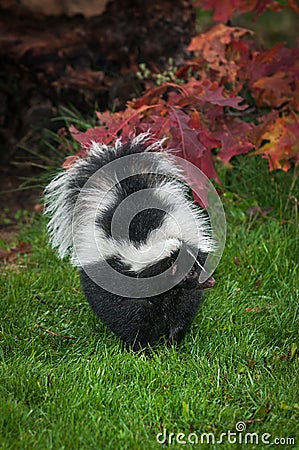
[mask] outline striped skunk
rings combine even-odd
[[[170,154],[162,150],[163,141],[155,141],[149,133],[143,133],[124,144],[119,139],[113,147],[92,142],[85,158],[77,160],[70,168],[59,173],[48,185],[45,192],[45,214],[50,216],[48,227],[52,247],[57,248],[60,257],[70,256],[72,264],[80,267],[82,288],[91,308],[104,324],[122,340],[126,347],[135,351],[153,346],[160,338],[164,338],[167,344],[178,343],[182,340],[200,305],[203,290],[214,285],[214,279],[207,273],[205,280],[200,282],[207,256],[214,246],[206,214],[191,201],[184,177]]]

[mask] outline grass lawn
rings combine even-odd
[[[0,344],[0,449],[53,449],[57,450],[202,448],[216,449],[241,448],[299,448],[298,421],[299,417],[298,300],[299,279],[298,218],[294,199],[287,201],[289,193],[298,198],[299,188],[294,183],[293,173],[268,173],[266,161],[251,157],[238,158],[237,166],[224,181],[225,193],[224,200],[228,225],[226,249],[215,274],[217,284],[206,296],[205,301],[180,348],[157,347],[151,359],[123,351],[117,338],[107,331],[92,313],[81,292],[78,274],[67,262],[61,262],[47,244],[46,223],[43,217],[21,231],[21,239],[32,244],[33,253],[18,257],[16,262],[2,266],[0,290]],[[256,205],[273,208],[268,214],[247,216],[247,208]]]

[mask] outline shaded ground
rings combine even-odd
[[[32,170],[28,168],[26,171],[11,167],[10,165],[0,167],[0,241],[2,240],[6,244],[8,244],[16,239],[20,225],[27,222],[29,216],[35,211],[39,209],[39,204],[41,197],[42,189],[33,189],[19,190],[20,182],[20,177],[32,177]]]

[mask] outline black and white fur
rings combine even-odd
[[[124,144],[119,139],[114,146],[101,145],[95,142],[91,144],[86,157],[77,161],[68,169],[58,174],[46,189],[46,202],[45,213],[51,217],[48,226],[52,247],[57,248],[61,258],[69,256],[73,264],[81,267],[81,280],[84,293],[92,308],[106,326],[122,339],[126,347],[136,350],[152,346],[163,336],[167,343],[178,343],[182,340],[200,305],[203,289],[214,285],[214,280],[210,277],[204,284],[199,284],[199,277],[209,252],[213,250],[213,243],[206,216],[190,199],[181,172],[173,162],[171,155],[162,150],[162,141],[154,141],[147,132]],[[133,298],[112,293],[98,285],[89,275],[86,267],[101,273],[107,263],[118,272],[132,278],[142,279],[161,274],[168,269],[168,276],[174,276],[177,272],[176,262],[179,252],[195,256],[194,264],[186,275],[170,290],[154,296],[140,295]],[[124,199],[137,192],[150,187],[158,207],[145,209],[134,217],[129,227],[129,236],[111,236],[111,220],[116,209]],[[86,182],[100,169],[110,162],[127,155],[143,153],[159,152],[159,158],[149,159],[137,163],[137,170],[149,172],[129,177],[115,184],[119,174],[113,174],[113,179],[96,177],[84,194],[84,198],[80,198],[80,194]],[[187,209],[193,220],[184,213]],[[111,288],[115,281],[110,279]],[[161,231],[164,237],[161,242]]]

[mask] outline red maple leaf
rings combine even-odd
[[[236,120],[225,120],[221,121],[218,125],[218,129],[213,133],[214,138],[218,139],[221,143],[221,148],[217,156],[225,163],[229,161],[232,157],[238,155],[248,153],[254,146],[248,139],[249,133],[253,127],[253,125],[243,122],[239,120],[235,119]]]
[[[200,107],[201,109],[207,106],[207,104],[225,107],[231,107],[239,110],[243,110],[247,108],[247,105],[240,105],[239,103],[243,101],[243,98],[239,96],[235,97],[225,97],[223,94],[224,90],[224,86],[219,86],[218,82],[212,82],[207,79],[197,80],[195,78],[191,78],[187,83],[183,85],[184,90],[183,93],[179,92],[171,92],[168,97],[168,102],[170,105],[183,107],[191,105]]]
[[[299,162],[298,140],[298,115],[293,111],[297,111],[299,106],[299,40],[297,48],[288,49],[279,44],[270,49],[263,51],[257,50],[249,30],[218,24],[207,32],[193,38],[189,48],[194,54],[193,59],[177,71],[177,75],[186,79],[183,84],[167,82],[149,89],[139,98],[128,103],[125,110],[114,113],[107,111],[96,114],[101,125],[82,133],[74,127],[69,128],[75,139],[85,148],[89,147],[92,141],[98,141],[105,144],[111,144],[120,136],[125,143],[132,135],[149,131],[157,138],[168,137],[168,147],[173,149],[174,153],[193,163],[209,177],[220,182],[214,165],[214,150],[218,149],[218,159],[226,163],[234,156],[246,153],[255,148],[255,153],[268,158],[271,170],[275,168],[288,169],[293,161]],[[220,3],[213,0],[205,0],[200,3],[215,9],[219,17],[227,17],[235,11],[253,10],[259,12],[275,3],[264,0],[233,0]],[[242,103],[245,97],[250,106],[247,112],[253,116],[251,123],[243,120],[242,113],[248,106]],[[261,116],[260,108],[265,106],[272,107],[271,111]],[[233,108],[238,111],[232,111],[228,108]]]
[[[171,134],[171,144],[179,156],[192,163],[201,169],[205,168],[204,172],[208,177],[216,179],[219,183],[219,179],[215,169],[211,151],[217,144],[217,141],[210,138],[208,130],[202,126],[195,128],[192,127],[192,122],[189,116],[180,109],[178,108],[172,108],[170,115],[172,125],[170,130]]]
[[[208,65],[209,71],[211,69],[217,73],[219,77],[227,77],[231,80],[235,82],[239,68],[238,64],[232,57],[231,59],[227,51],[232,41],[237,42],[243,37],[248,34],[253,34],[253,32],[243,28],[231,27],[221,24],[217,24],[205,33],[202,33],[192,38],[191,42],[188,48],[189,51],[193,51],[197,57],[196,61],[200,62],[202,60]]]
[[[97,116],[103,126],[91,128],[84,132],[81,132],[72,125],[70,127],[70,131],[75,140],[77,140],[85,150],[89,148],[93,141],[102,143],[103,144],[110,144],[116,140],[120,135],[125,143],[134,133],[134,127],[139,124],[143,113],[148,110],[155,107],[155,105],[142,105],[139,109],[134,109],[128,106],[125,111],[114,113],[107,111],[101,113],[97,112]]]
[[[267,8],[272,10],[279,11],[283,8],[283,5],[274,0],[226,0],[222,1],[216,0],[197,0],[194,2],[194,6],[198,6],[205,10],[214,10],[213,16],[213,20],[221,22],[226,22],[231,19],[236,12],[240,13],[253,12],[257,13],[255,19]]]
[[[252,87],[254,91],[252,91],[258,105],[263,106],[265,105],[273,107],[279,107],[286,102],[292,101],[294,93],[288,74],[284,72],[278,72],[270,76],[262,77],[254,82]]]

